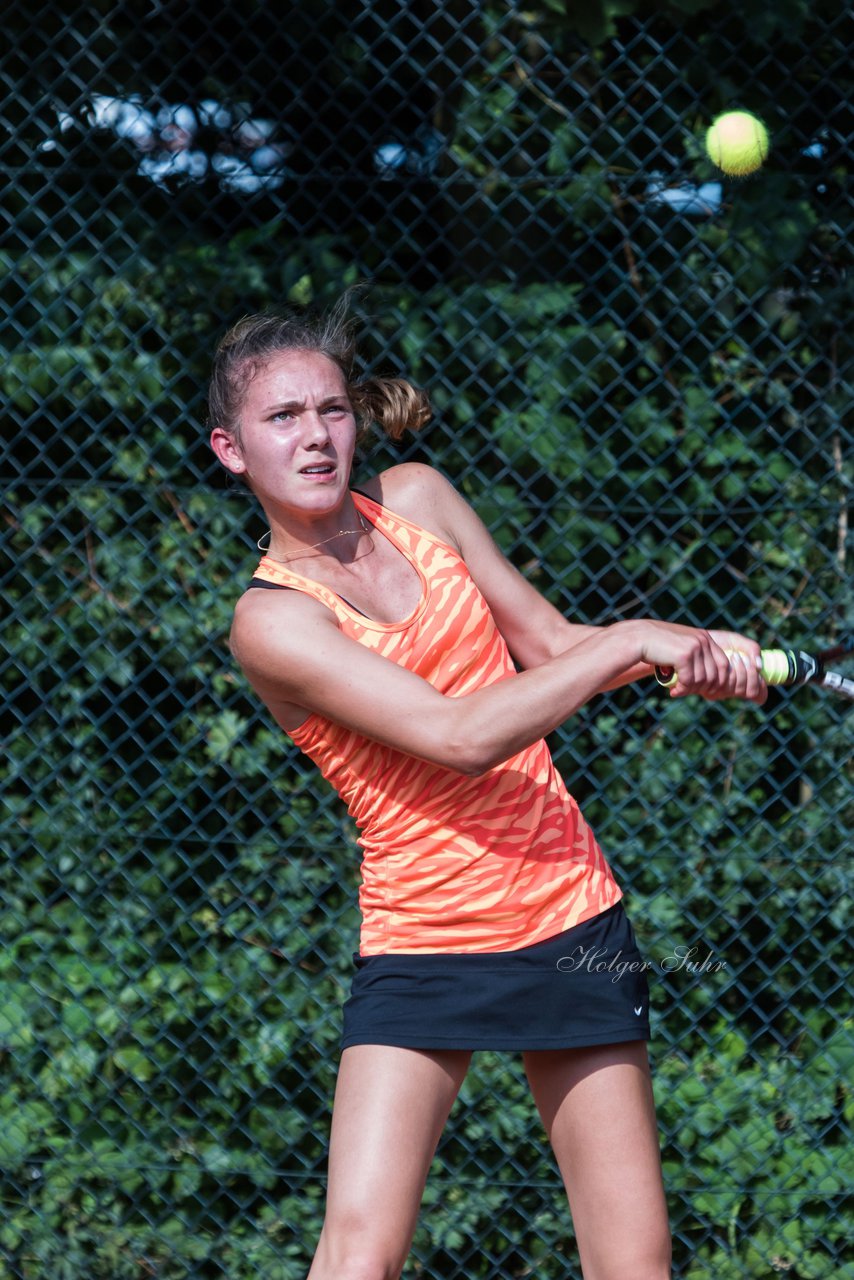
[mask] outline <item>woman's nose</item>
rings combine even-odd
[[[324,414],[310,409],[305,415],[303,423],[304,435],[305,440],[315,445],[324,443],[329,439],[327,426]]]

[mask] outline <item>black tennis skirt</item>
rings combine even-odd
[[[412,953],[354,957],[356,968],[350,996],[345,1004],[342,1049],[356,1044],[376,1044],[425,1049],[465,1049],[528,1050],[579,1047],[650,1038],[647,971],[651,966],[642,959],[620,901],[602,913],[551,938],[518,950],[490,953]]]

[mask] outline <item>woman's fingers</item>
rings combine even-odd
[[[720,700],[728,698],[736,698],[753,701],[759,704],[764,703],[767,697],[767,687],[754,657],[740,650],[730,650],[725,653],[726,669],[721,671],[720,664],[716,661],[716,677],[709,680],[705,686],[693,691],[708,700]]]
[[[698,630],[691,637],[684,663],[677,665],[678,680],[674,692],[676,696],[693,694],[704,696],[715,695],[728,686],[730,669],[726,654],[715,643],[707,632]]]
[[[714,632],[672,624],[650,622],[648,638],[644,638],[643,659],[675,673],[676,678],[670,690],[672,698],[696,695],[711,700],[740,698],[761,703],[767,696],[767,688],[761,675],[759,663],[760,648],[756,642],[733,632]]]
[[[673,697],[696,695],[709,700],[737,698],[763,703],[767,697],[767,687],[761,675],[756,655],[737,649],[724,651],[714,638],[704,633],[698,633],[698,642],[683,666],[677,667],[678,681],[670,693]]]

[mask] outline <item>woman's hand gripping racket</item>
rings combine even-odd
[[[809,684],[820,686],[854,701],[854,680],[826,668],[825,663],[828,657],[835,658],[849,651],[843,646],[815,656],[799,651],[788,649],[763,649],[760,654],[762,677],[769,686],[794,687]],[[660,684],[669,688],[675,685],[677,678],[673,668],[655,666],[655,676]]]

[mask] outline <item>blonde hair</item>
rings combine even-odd
[[[358,378],[354,376],[357,354],[356,323],[348,316],[350,297],[348,292],[327,312],[291,312],[248,315],[236,323],[219,342],[215,353],[208,392],[209,423],[227,431],[240,442],[240,415],[247,386],[263,365],[277,354],[289,351],[306,351],[321,354],[336,364],[343,374],[356,417],[363,430],[375,422],[391,440],[399,440],[408,431],[417,431],[432,417],[432,410],[426,393],[403,378],[375,376]]]

